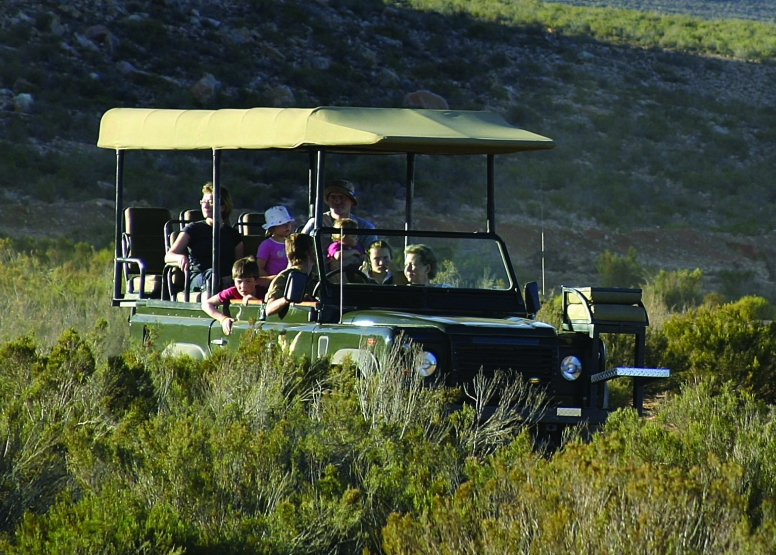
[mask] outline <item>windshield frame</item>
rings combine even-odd
[[[349,229],[348,233],[354,235],[376,235],[382,239],[402,238],[401,244],[395,240],[391,243],[394,248],[404,250],[404,238],[410,238],[413,244],[422,243],[424,239],[446,239],[468,241],[487,241],[497,246],[508,282],[505,287],[497,289],[485,289],[466,287],[447,287],[438,283],[422,286],[336,283],[322,276],[319,288],[319,300],[325,305],[339,305],[342,299],[342,311],[370,309],[413,310],[411,312],[485,314],[496,316],[523,314],[527,311],[505,242],[496,234],[487,232],[464,232],[378,229]],[[317,268],[327,268],[327,261],[323,238],[340,230],[330,227],[322,227],[311,230],[315,245]]]

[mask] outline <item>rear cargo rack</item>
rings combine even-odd
[[[631,377],[633,381],[633,407],[637,410],[639,415],[643,415],[644,385],[651,380],[667,378],[670,374],[669,369],[659,368],[644,368],[645,360],[646,329],[649,324],[647,313],[642,302],[642,289],[590,287],[582,288],[562,286],[563,330],[588,334],[593,341],[593,352],[599,352],[601,334],[625,334],[634,336],[634,367],[619,367],[596,373],[591,376],[591,383],[605,384],[608,380],[620,377]],[[603,387],[591,389],[591,402],[595,405],[597,396]]]

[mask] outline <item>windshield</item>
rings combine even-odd
[[[319,234],[323,259],[325,263],[327,280],[330,284],[402,286],[407,285],[442,288],[492,290],[506,291],[514,288],[503,245],[496,236],[483,234],[430,233],[407,235],[393,231],[377,230],[371,231],[380,239],[364,249],[358,241],[359,230],[347,230],[343,233],[333,234],[323,228]]]

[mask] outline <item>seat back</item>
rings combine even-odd
[[[235,227],[243,236],[243,248],[245,256],[256,256],[260,244],[265,238],[265,231],[262,225],[265,219],[263,214],[255,212],[244,212],[239,215],[236,222]]]
[[[263,237],[265,235],[265,231],[262,226],[265,221],[264,215],[256,212],[244,212],[239,215],[235,226],[240,233],[244,236],[259,236]]]
[[[184,227],[189,223],[198,221],[203,220],[203,217],[201,209],[197,208],[193,209],[184,210],[180,212],[178,221],[180,225],[180,230]]]
[[[122,251],[124,274],[126,285],[126,293],[140,297],[157,297],[161,295],[161,278],[165,264],[164,259],[166,251],[166,244],[164,234],[165,223],[170,219],[170,211],[164,208],[152,207],[127,207],[124,212],[124,231],[122,237]]]
[[[162,297],[167,300],[184,300],[189,303],[189,296],[188,287],[190,278],[190,274],[188,270],[184,273],[177,265],[167,264],[164,269],[164,285],[165,289]],[[168,251],[182,232],[182,229],[191,221],[182,219],[174,219],[166,221],[163,227],[163,231],[165,246],[165,251]],[[182,211],[181,216],[185,215]]]

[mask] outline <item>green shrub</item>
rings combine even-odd
[[[690,388],[669,406],[663,420],[649,421],[637,418],[632,411],[619,411],[590,443],[574,442],[548,460],[533,455],[519,439],[485,460],[471,460],[467,466],[467,479],[451,497],[438,496],[424,512],[392,515],[383,531],[383,547],[387,553],[520,553],[553,554],[561,551],[595,553],[767,553],[774,548],[774,515],[769,500],[774,482],[771,460],[773,447],[772,414],[746,400],[742,411],[741,398],[716,402],[708,389]],[[710,450],[702,442],[706,419],[714,415],[713,429],[722,426],[731,431],[744,430],[730,445],[730,436],[713,441]],[[668,417],[673,406],[688,419],[683,422]],[[746,455],[741,457],[729,451],[745,444]],[[757,480],[767,488],[755,490],[750,486]],[[692,452],[691,456],[684,455],[683,448]],[[687,433],[690,422],[694,432]]]
[[[48,466],[12,469],[41,494],[18,503],[4,531],[3,552],[93,552],[102,541],[106,553],[146,549],[152,552],[301,553],[379,551],[380,531],[392,512],[417,512],[432,505],[436,496],[450,496],[463,480],[468,457],[480,458],[511,442],[527,423],[508,409],[516,401],[532,404],[525,386],[481,378],[471,394],[474,408],[450,414],[447,403],[457,392],[427,385],[403,372],[407,364],[414,365],[418,349],[373,352],[376,367],[357,373],[351,364],[329,369],[328,364],[297,363],[288,357],[283,336],[246,333],[237,353],[222,352],[205,361],[164,357],[138,346],[119,359],[94,356],[87,341],[66,334],[48,356],[41,356],[29,339],[5,346],[5,359],[19,362],[18,380],[30,386],[6,386],[6,399],[15,399],[8,427],[24,414],[25,401],[35,390],[36,414],[64,414],[64,427],[39,447],[41,461],[53,461]],[[495,391],[503,398],[494,416],[486,417],[478,410]],[[42,490],[38,474],[50,477],[55,470],[60,474],[49,490]],[[6,480],[9,499],[22,485]]]
[[[719,270],[718,275],[720,282],[720,292],[724,297],[730,301],[734,301],[746,295],[754,294],[756,285],[755,281],[756,273],[752,270]]]
[[[663,327],[665,345],[660,354],[660,365],[671,368],[673,386],[695,379],[712,378],[719,384],[729,382],[744,391],[750,392],[758,398],[771,403],[776,402],[776,323],[764,321],[764,318],[772,318],[773,308],[765,299],[758,297],[745,297],[738,301],[718,306],[705,305],[681,315],[676,315],[665,323]]]
[[[602,286],[607,287],[637,287],[643,280],[645,271],[636,259],[636,252],[634,247],[630,247],[627,256],[622,256],[614,254],[607,250],[599,256],[596,265],[596,269],[601,279]]]
[[[681,269],[682,270],[670,271],[662,270],[648,281],[644,289],[652,289],[655,296],[661,300],[672,311],[681,311],[702,304],[703,296],[701,291],[703,274],[700,269],[691,270]]]
[[[667,403],[654,421],[638,419],[632,411],[617,412],[611,419],[602,434],[595,435],[591,444],[574,443],[548,461],[535,457],[516,442],[485,461],[471,461],[466,471],[469,478],[451,498],[437,498],[433,506],[421,514],[393,514],[383,532],[386,553],[505,553],[556,553],[560,550],[605,553],[645,552],[766,553],[773,548],[774,515],[767,500],[774,494],[772,411],[757,402],[728,390],[716,398],[708,387],[688,387],[681,396]],[[716,435],[707,446],[705,440],[709,433]]]

